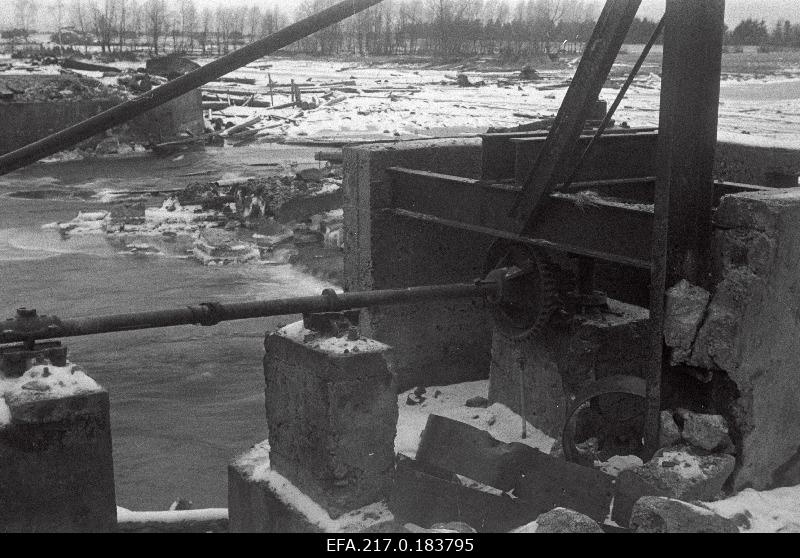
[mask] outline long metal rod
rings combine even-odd
[[[140,96],[120,104],[97,115],[0,157],[0,175],[8,173],[72,146],[98,133],[127,121],[245,65],[280,49],[381,2],[383,0],[345,0],[311,16],[286,27],[269,36],[249,44],[204,66],[177,78]]]
[[[652,47],[663,30],[664,24],[664,17],[662,17],[622,86],[615,99],[589,143],[584,150],[579,160],[573,167],[571,173],[564,183],[556,186],[555,190],[567,189],[571,185],[598,139],[602,136],[610,122],[615,112],[647,57]]]
[[[268,300],[253,302],[223,304],[219,303],[206,303],[174,309],[61,320],[47,327],[31,333],[12,330],[0,331],[0,343],[12,343],[42,339],[69,337],[115,332],[194,324],[211,325],[225,321],[304,313],[333,312],[364,307],[414,303],[432,300],[475,298],[497,294],[498,288],[496,282],[480,282],[343,293],[325,291],[322,295]]]

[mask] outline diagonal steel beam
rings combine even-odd
[[[607,0],[585,50],[579,65],[546,140],[545,145],[523,185],[523,192],[510,215],[518,221],[520,233],[525,233],[534,220],[534,213],[544,195],[550,192],[556,183],[563,182],[569,170],[567,165],[574,152],[576,142],[581,134],[588,116],[606,80],[642,0]]]

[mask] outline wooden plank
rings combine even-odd
[[[583,129],[638,9],[642,0],[607,0],[585,49],[577,70],[563,101],[539,158],[523,184],[523,192],[511,215],[522,224],[518,232],[527,233],[529,226],[533,224],[534,214],[545,194],[551,191],[555,184],[565,179],[569,170],[565,165],[574,152],[575,144]]]
[[[468,524],[479,532],[506,532],[532,521],[542,513],[549,510],[539,506],[532,506],[505,495],[498,495],[468,487],[453,479],[453,475],[428,465],[422,465],[403,455],[399,455],[395,473],[395,480],[388,504],[389,509],[400,523],[410,522],[423,527],[429,527],[435,523],[461,521]]]
[[[484,484],[506,491],[515,489],[523,468],[522,459],[525,453],[523,449],[496,440],[489,433],[456,420],[430,413],[415,457],[418,462],[431,465],[463,475]]]
[[[553,457],[527,445],[519,443],[503,443],[491,437],[488,432],[462,422],[437,415],[430,414],[417,452],[417,461],[422,464],[462,475],[505,492],[511,490],[528,508],[546,511],[559,506],[576,510],[602,522],[608,514],[613,492],[613,477],[595,469]]]
[[[665,290],[682,278],[706,288],[710,287],[713,190],[711,186],[717,130],[722,44],[724,29],[724,0],[668,0],[666,6],[662,71],[656,192],[652,256],[651,301],[650,308],[652,327],[651,343],[652,357],[647,373],[647,406],[645,422],[646,449],[653,454],[658,446],[660,420],[660,386],[663,363],[663,335]]]

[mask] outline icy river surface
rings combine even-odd
[[[241,174],[254,175],[262,166],[247,166],[273,160],[313,160],[313,150],[263,145],[257,149],[216,150],[164,159],[146,158],[99,163],[77,162],[40,165],[0,178],[0,318],[11,317],[18,306],[34,307],[42,314],[73,317],[173,308],[205,301],[229,302],[317,294],[328,285],[285,266],[252,265],[205,267],[192,260],[160,256],[120,254],[98,234],[62,240],[57,232],[40,228],[43,223],[71,220],[79,210],[107,207],[99,201],[63,199],[69,191],[178,187],[198,178],[182,176],[200,170],[211,170],[202,180],[222,177],[221,169],[240,168]],[[65,339],[72,361],[78,363],[110,393],[117,504],[133,510],[165,510],[176,497],[188,498],[197,507],[227,507],[226,465],[234,456],[266,438],[262,366],[264,332],[294,320],[293,316],[225,322],[214,327],[175,327]],[[24,199],[7,195],[16,192],[46,192],[45,199]],[[90,185],[81,177],[94,176]]]

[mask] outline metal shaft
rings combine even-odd
[[[480,297],[498,294],[498,285],[492,281],[443,285],[411,287],[402,289],[339,293],[328,290],[320,296],[299,297],[230,304],[207,303],[175,309],[60,320],[45,327],[29,332],[12,329],[0,330],[0,343],[9,343],[104,333],[194,324],[211,325],[224,321],[303,313],[332,312],[374,306],[414,303],[422,301]]]
[[[311,16],[286,27],[269,36],[254,42],[131,100],[122,103],[95,116],[0,157],[0,175],[5,174],[72,146],[98,133],[130,120],[154,108],[260,58],[280,49],[381,2],[383,0],[345,0]]]

